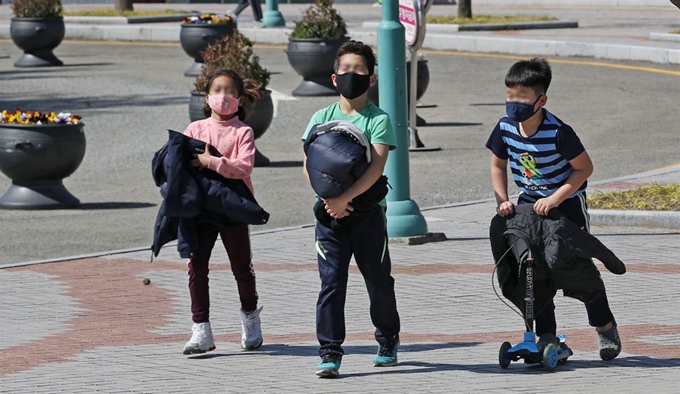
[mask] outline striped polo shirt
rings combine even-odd
[[[543,121],[534,135],[528,138],[523,137],[519,130],[519,124],[507,117],[501,118],[489,138],[486,145],[498,158],[509,161],[513,179],[525,197],[535,200],[550,196],[565,183],[574,170],[569,162],[586,150],[572,128],[544,109]],[[587,188],[587,181],[582,186],[570,197],[574,197],[582,193]]]

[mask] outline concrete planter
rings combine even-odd
[[[80,201],[63,187],[63,179],[75,172],[84,158],[86,146],[83,124],[28,125],[0,124],[0,171],[12,180],[12,184],[8,191],[0,198],[0,209],[49,209],[74,208],[80,206]]]
[[[303,82],[292,92],[293,96],[335,96],[339,93],[332,83],[331,76],[334,71],[334,64],[336,52],[343,43],[349,41],[349,37],[331,40],[321,39],[290,39],[288,45],[287,54],[289,63],[298,74],[303,77]]]
[[[202,67],[204,62],[202,58],[201,53],[206,47],[222,37],[226,35],[232,37],[237,26],[236,22],[226,24],[191,24],[189,23],[181,24],[180,35],[180,42],[183,49],[190,57],[194,58],[194,64],[183,74],[188,77],[198,77],[201,73]]]
[[[64,63],[54,55],[52,50],[58,46],[64,38],[65,32],[64,22],[62,17],[57,17],[53,18],[12,18],[10,26],[10,35],[13,41],[18,47],[24,51],[23,56],[13,65],[16,67],[31,67],[60,66]]]

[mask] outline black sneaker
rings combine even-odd
[[[620,353],[622,349],[622,343],[618,331],[616,321],[614,320],[611,328],[604,332],[598,332],[599,346],[599,353],[602,360],[607,361],[615,359]]]
[[[537,346],[541,354],[547,345],[552,343],[557,348],[559,348],[560,341],[556,335],[551,333],[543,333],[539,338],[538,343],[537,341]]]

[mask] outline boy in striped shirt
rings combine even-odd
[[[506,116],[502,117],[494,129],[485,147],[492,151],[491,166],[491,177],[497,203],[497,213],[501,216],[506,216],[514,212],[514,204],[509,200],[507,186],[507,169],[509,161],[513,179],[521,191],[517,204],[532,204],[537,215],[546,216],[551,209],[557,209],[583,229],[589,232],[589,218],[586,202],[587,179],[593,172],[592,161],[573,129],[544,108],[548,99],[546,94],[552,78],[551,68],[546,60],[536,58],[526,61],[519,61],[510,68],[505,77],[506,91]],[[607,296],[605,292],[601,297],[585,305],[590,325],[597,329],[600,347],[600,357],[604,360],[611,360],[618,356],[621,350],[621,342],[614,318],[608,304]],[[557,344],[554,305],[552,299],[545,308],[535,316],[536,333],[539,337],[539,349],[550,343]]]

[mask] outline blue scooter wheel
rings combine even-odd
[[[557,349],[553,344],[548,344],[544,349],[543,354],[543,358],[542,362],[545,369],[549,371],[554,369],[557,364],[558,360],[558,356]]]
[[[499,352],[499,364],[503,369],[507,369],[509,366],[512,360],[510,359],[508,355],[508,351],[512,348],[512,345],[508,342],[504,342],[501,346]]]

